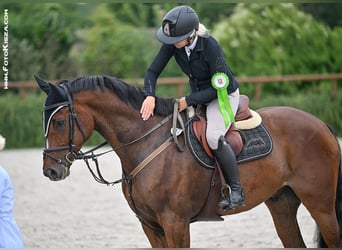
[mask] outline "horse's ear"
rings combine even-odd
[[[47,94],[49,94],[50,90],[50,85],[40,77],[36,75],[34,75],[35,79],[37,82],[40,88]]]

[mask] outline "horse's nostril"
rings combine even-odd
[[[45,171],[44,170],[44,175],[50,179],[50,180],[54,180],[58,179],[58,175],[57,171],[56,171],[53,169],[50,168],[48,169]]]

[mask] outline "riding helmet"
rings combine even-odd
[[[163,17],[162,25],[157,32],[157,37],[159,41],[165,44],[174,44],[184,40],[190,37],[194,32],[198,30],[199,24],[199,20],[197,15],[195,11],[191,7],[182,5],[184,6],[179,6],[172,9]]]

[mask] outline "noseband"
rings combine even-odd
[[[54,160],[59,164],[66,166],[64,167],[70,166],[77,157],[79,151],[75,147],[74,143],[75,123],[80,131],[84,140],[86,138],[83,130],[77,118],[77,114],[75,112],[72,97],[68,90],[67,85],[61,84],[66,93],[67,97],[67,101],[62,102],[46,106],[44,106],[44,110],[46,111],[60,107],[68,106],[69,110],[69,122],[70,126],[69,141],[69,145],[67,145],[51,148],[47,148],[47,133],[45,136],[46,143],[46,147],[43,151],[43,157],[47,156]],[[68,151],[64,158],[57,158],[50,153],[58,151],[62,151],[67,149]]]

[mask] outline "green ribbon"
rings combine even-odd
[[[228,127],[229,123],[229,121],[234,124],[235,120],[234,114],[229,101],[227,90],[229,83],[229,77],[224,73],[222,73],[218,72],[213,75],[211,81],[213,88],[217,90],[218,103],[219,105],[220,111],[223,117],[226,127]]]

